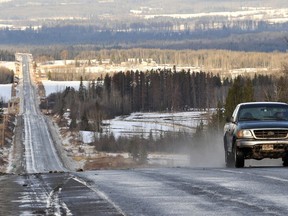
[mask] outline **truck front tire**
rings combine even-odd
[[[242,150],[237,148],[236,146],[234,149],[234,164],[236,168],[243,168],[245,164],[244,154]]]

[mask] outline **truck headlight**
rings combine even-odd
[[[253,138],[253,136],[250,130],[241,130],[237,132],[237,138]]]

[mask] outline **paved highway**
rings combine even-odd
[[[23,140],[16,145],[23,145],[25,149],[24,161],[25,172],[20,174],[6,174],[0,176],[0,215],[101,215],[161,216],[172,215],[178,216],[205,215],[252,215],[287,215],[288,209],[288,169],[281,167],[280,163],[273,166],[264,166],[259,162],[257,167],[248,162],[248,167],[239,169],[215,168],[152,168],[117,170],[104,170],[80,172],[69,171],[63,166],[53,143],[45,118],[40,113],[37,107],[37,97],[29,75],[28,56],[23,56],[23,70],[24,74],[23,85],[21,89],[23,101],[21,111],[23,118]],[[58,172],[48,173],[53,170]]]
[[[35,87],[31,81],[30,70],[30,66],[31,60],[29,55],[22,55],[22,64],[23,78],[22,87],[21,114],[24,120],[24,125],[23,142],[25,146],[25,151],[26,169],[27,173],[32,173],[52,171],[64,171],[65,169],[62,164],[56,152],[46,121],[47,121],[46,117],[41,114],[38,106],[39,102],[36,92]]]
[[[110,171],[87,172],[81,176],[86,177],[89,183],[95,190],[107,195],[111,201],[127,215],[164,215],[247,215],[287,215],[288,207],[288,173],[286,168],[267,167],[267,168],[226,169],[212,168],[174,168]]]
[[[109,170],[74,173],[33,174],[17,176],[13,175],[0,177],[1,196],[0,201],[1,206],[0,215],[130,215],[164,216],[169,215],[182,216],[199,215],[217,215],[221,216],[242,215],[262,215],[287,215],[288,209],[288,173],[286,168],[278,167],[255,167],[239,169],[213,168],[164,168],[120,170]]]

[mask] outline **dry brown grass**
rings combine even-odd
[[[105,169],[112,169],[131,168],[137,166],[137,164],[131,159],[127,159],[119,155],[115,157],[111,156],[104,156],[97,158],[92,159],[87,161],[84,167],[85,170]]]

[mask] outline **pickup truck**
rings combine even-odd
[[[248,103],[242,103],[237,105],[233,113],[231,118],[227,119],[227,122],[224,127],[224,140],[225,158],[226,166],[240,168],[245,166],[245,159],[253,159],[260,160],[266,158],[277,159],[282,157],[283,166],[288,166],[288,104],[277,102],[250,102]]]

